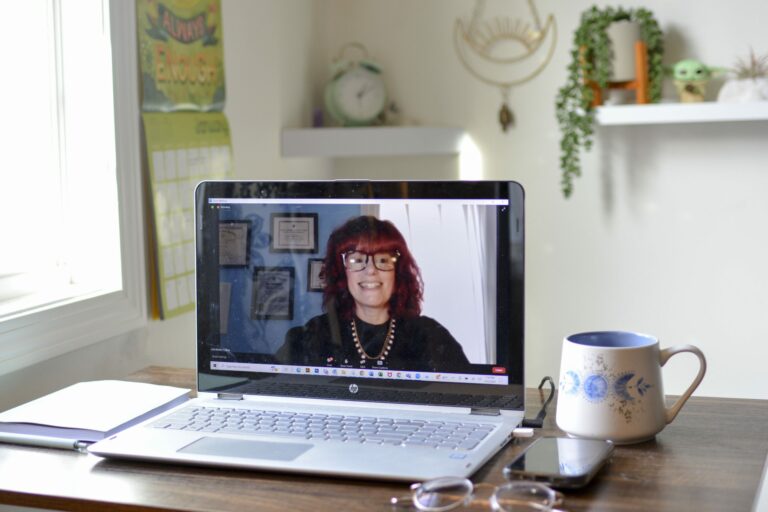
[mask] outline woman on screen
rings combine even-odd
[[[369,216],[351,218],[329,236],[325,260],[324,314],[312,318],[304,325],[289,330],[284,344],[276,356],[283,364],[327,365],[360,368],[380,368],[448,372],[461,372],[467,370],[470,364],[461,347],[448,330],[435,320],[421,315],[423,288],[420,272],[401,234],[392,223]]]

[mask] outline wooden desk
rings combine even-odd
[[[406,494],[407,485],[392,483],[127,462],[105,460],[95,456],[60,450],[4,445],[0,445],[0,503],[72,511],[101,510],[118,511],[277,511],[290,510],[335,511],[390,510],[388,501],[391,496]],[[570,511],[750,511],[757,490],[768,448],[768,400],[692,398],[683,408],[678,418],[651,442],[616,448],[612,461],[587,488],[577,492],[568,492],[563,509]],[[194,388],[193,371],[152,367],[131,377],[135,380]],[[531,441],[512,442],[473,477],[474,482],[503,483],[502,466]],[[538,390],[528,390],[528,417],[535,415],[541,403]],[[536,435],[560,433],[554,425],[554,401],[543,429]]]

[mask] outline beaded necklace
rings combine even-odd
[[[383,365],[394,342],[395,334],[395,328],[396,320],[391,317],[387,332],[381,349],[378,355],[374,356],[369,355],[364,349],[359,337],[354,318],[351,322],[352,337],[357,351],[360,357],[360,364],[364,365],[367,360],[376,360],[378,365]]]

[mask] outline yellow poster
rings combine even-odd
[[[137,0],[137,11],[139,55],[142,79],[142,111],[169,112],[184,110],[201,111],[222,111],[225,100],[225,91],[220,0]]]

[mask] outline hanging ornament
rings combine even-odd
[[[506,132],[509,126],[514,124],[514,117],[512,112],[508,104],[509,91],[503,91],[503,100],[502,105],[499,112],[499,121],[501,125],[503,131]]]
[[[498,116],[501,127],[504,132],[514,124],[514,116],[508,102],[510,89],[536,77],[550,61],[554,51],[557,37],[556,24],[553,15],[547,16],[546,23],[542,25],[537,11],[532,0],[526,0],[531,13],[533,25],[523,20],[499,17],[483,20],[486,0],[477,0],[471,19],[468,23],[460,19],[456,21],[454,33],[454,44],[460,60],[467,70],[478,79],[487,84],[499,88],[502,96],[502,105]]]

